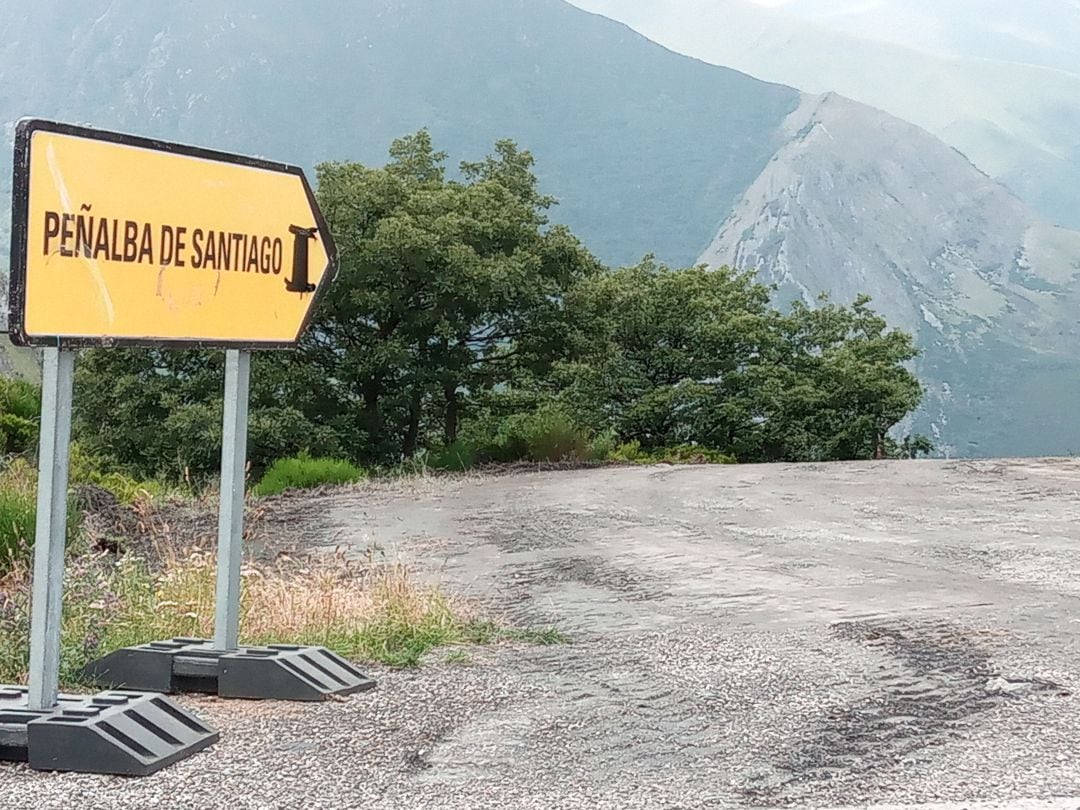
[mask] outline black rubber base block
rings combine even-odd
[[[198,639],[179,638],[120,649],[84,667],[86,677],[103,686],[150,690],[167,693],[202,692],[228,698],[266,699],[297,701],[321,701],[336,695],[344,695],[375,688],[375,682],[366,677],[344,658],[324,648],[287,645],[272,645],[265,647],[244,647],[228,652],[214,649],[212,641]]]
[[[33,769],[138,776],[148,775],[204,749],[218,741],[219,733],[167,697],[160,694],[124,691],[104,692],[95,696],[60,695],[56,707],[43,711],[29,710],[26,687],[0,686],[0,759],[27,762]]]

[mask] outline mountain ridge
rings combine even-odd
[[[768,8],[741,0],[671,0],[661,17],[643,7],[611,0],[573,0],[581,7],[625,22],[642,33],[680,53],[712,63],[728,65],[765,80],[781,82],[812,94],[834,91],[921,126],[964,153],[973,163],[1011,188],[1052,223],[1080,228],[1080,65],[1080,58],[1071,62],[1078,70],[1053,65],[1021,64],[981,55],[949,54],[929,48],[920,51],[899,42],[861,38],[840,26],[833,28],[809,15],[800,17],[787,6]],[[942,8],[961,4],[963,0],[949,0]]]
[[[674,263],[688,263],[703,249],[720,215],[778,146],[769,136],[799,100],[795,90],[682,57],[630,30],[556,0],[465,0],[452,6],[430,0],[365,0],[345,6],[326,0],[305,4],[236,0],[205,15],[192,15],[184,3],[148,10],[135,0],[90,0],[85,21],[65,17],[63,0],[42,0],[29,10],[14,0],[0,0],[0,16],[13,21],[11,40],[0,51],[0,77],[10,96],[0,104],[0,125],[30,113],[278,159],[307,167],[328,159],[383,163],[390,140],[427,125],[437,144],[457,159],[477,159],[499,138],[511,137],[535,153],[545,188],[561,199],[556,216],[568,222],[607,262],[628,263],[651,251]],[[72,54],[59,63],[35,42],[72,40]],[[605,223],[627,221],[626,233],[614,235]],[[628,159],[643,167],[634,174],[621,168]],[[11,157],[0,158],[0,173],[7,176]]]

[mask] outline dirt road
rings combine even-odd
[[[570,645],[479,648],[469,666],[435,662],[416,672],[373,671],[381,688],[343,703],[314,708],[195,700],[196,709],[225,731],[220,748],[141,782],[82,777],[57,778],[0,768],[0,791],[18,790],[29,806],[62,793],[88,807],[147,806],[153,796],[183,807],[749,807],[932,804],[937,807],[1080,807],[1080,684],[1080,462],[1022,461],[606,469],[381,485],[328,497],[318,524],[296,528],[301,542],[344,544],[360,552],[374,545],[418,564],[430,578],[486,600],[521,625],[554,625],[572,637]]]

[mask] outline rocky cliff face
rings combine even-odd
[[[763,280],[777,285],[782,297],[813,301],[822,291],[845,303],[860,292],[873,296],[875,306],[895,325],[916,334],[924,353],[916,365],[930,395],[917,427],[933,433],[944,447],[963,454],[1063,451],[1080,445],[1080,431],[1070,425],[1058,396],[1080,374],[1077,276],[1080,272],[1080,234],[1048,226],[1006,189],[979,171],[962,155],[915,126],[835,95],[806,98],[784,125],[789,138],[742,197],[701,259],[707,263],[757,269]],[[1052,420],[1055,404],[1061,417],[1053,431],[1040,431],[1031,422]],[[1056,367],[1069,370],[1049,387]],[[1027,391],[1013,390],[1024,379]]]

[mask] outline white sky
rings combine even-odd
[[[766,20],[770,18],[865,39],[882,40],[945,56],[986,58],[1035,64],[1080,73],[1080,0],[568,0],[575,5],[623,22],[650,36],[661,34],[670,39],[679,30],[693,33],[703,20],[745,21],[750,13]]]

